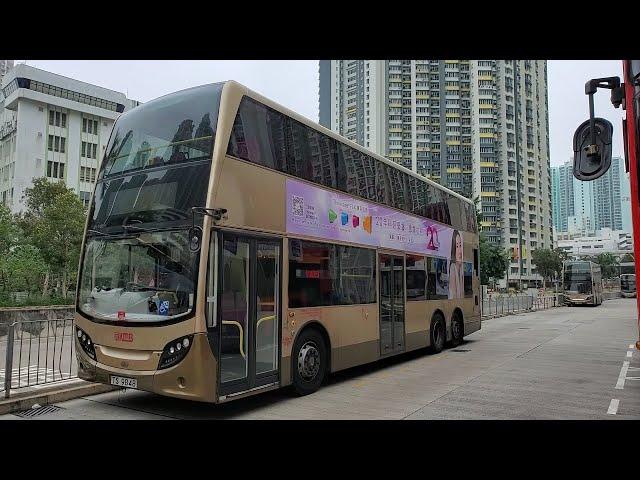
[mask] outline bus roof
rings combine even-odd
[[[416,173],[409,169],[378,154],[368,149],[305,117],[252,90],[233,80],[225,81],[225,88],[238,89],[246,95],[308,126],[372,157],[388,165],[412,176],[468,203],[474,205],[473,201],[456,192],[441,185],[436,182]]]

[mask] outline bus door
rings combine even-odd
[[[219,350],[219,393],[223,396],[268,386],[279,382],[280,294],[281,256],[281,240],[277,239],[238,235],[225,232],[218,234],[218,270],[217,317],[220,335]]]
[[[404,351],[405,347],[405,285],[404,256],[380,253],[378,257],[379,273],[380,343],[381,356]]]

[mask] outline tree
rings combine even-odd
[[[599,264],[601,268],[602,273],[602,277],[606,279],[612,278],[618,275],[619,271],[618,266],[618,260],[613,254],[609,253],[601,253],[595,258],[595,262]]]
[[[7,264],[7,259],[12,248],[19,243],[20,232],[14,221],[10,211],[4,204],[0,204],[0,291],[6,291],[8,287],[8,283],[10,276]]]
[[[546,280],[553,277],[553,273],[561,274],[562,269],[563,259],[566,258],[566,253],[559,251],[559,249],[551,250],[553,249],[537,249],[532,251],[532,261],[535,265],[538,273],[542,276],[546,286]]]
[[[483,234],[480,234],[480,242],[479,246],[480,254],[480,269],[481,283],[484,285],[488,285],[491,279],[497,280],[504,278],[507,269],[509,264],[509,255],[507,251],[499,247],[488,242]]]
[[[23,231],[28,242],[37,248],[48,266],[43,285],[43,295],[47,295],[50,275],[56,275],[60,284],[63,296],[66,298],[69,286],[75,279],[85,219],[83,204],[74,192],[63,184],[58,182],[51,182],[44,178],[34,180],[32,188],[26,189],[24,198],[27,209],[25,213],[17,218],[18,223]]]
[[[31,245],[18,245],[11,251],[6,260],[7,270],[9,273],[8,286],[11,291],[26,291],[29,293],[35,293],[39,290],[47,270],[47,266],[39,250],[35,247]]]

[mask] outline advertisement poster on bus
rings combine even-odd
[[[419,253],[437,258],[436,264],[439,282],[436,288],[440,295],[456,298],[464,296],[464,275],[462,263],[463,253],[462,236],[458,231],[427,219],[421,218],[339,193],[320,188],[292,179],[286,179],[286,228],[288,233],[308,236],[331,241],[342,241],[371,246]],[[450,269],[455,276],[453,293],[449,285],[451,281]]]

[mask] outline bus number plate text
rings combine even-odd
[[[111,385],[122,387],[129,388],[137,389],[137,379],[130,378],[117,376],[111,376],[110,381]]]

